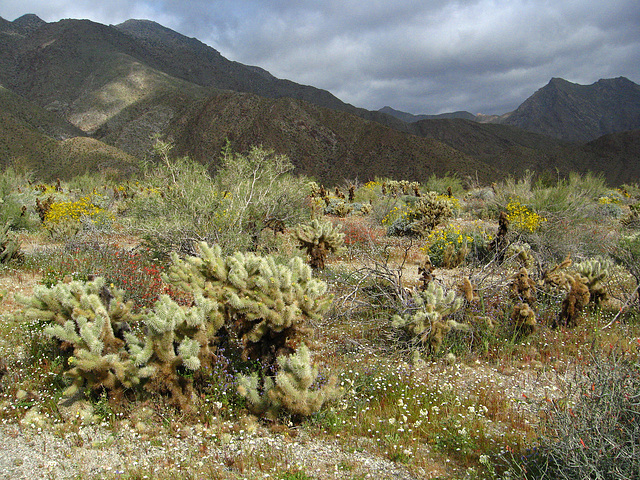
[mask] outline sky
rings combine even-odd
[[[555,76],[580,84],[591,84],[602,78],[626,77],[640,84],[640,0],[240,0],[1,0],[0,16],[10,21],[27,13],[34,13],[47,22],[68,18],[83,18],[106,24],[117,24],[131,18],[152,20],[187,36],[194,37],[216,49],[227,59],[264,68],[277,77],[327,90],[345,102],[374,111],[386,106],[416,114],[433,114],[463,110],[475,113],[500,114],[510,112]]]

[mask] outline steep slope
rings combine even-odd
[[[346,105],[328,92],[314,87],[301,85],[285,80],[278,79],[265,70],[227,60],[214,49],[193,38],[189,38],[154,22],[145,20],[129,20],[115,27],[120,31],[136,39],[145,49],[144,61],[149,65],[170,75],[199,85],[244,92],[249,92],[271,98],[288,97],[300,99],[330,108],[345,109]]]
[[[105,122],[123,110],[150,95],[167,94],[178,91],[196,97],[204,91],[202,87],[174,78],[147,65],[136,58],[144,56],[144,50],[131,38],[113,28],[86,21],[66,20],[52,24],[45,24],[24,40],[19,49],[14,77],[2,79],[13,90],[49,110],[57,113],[87,133],[94,132]]]
[[[0,85],[0,112],[20,120],[33,130],[35,130],[53,138],[60,140],[78,136],[84,136],[83,131],[63,119],[57,115],[42,108],[34,104],[5,88]]]
[[[370,112],[344,103],[328,92],[317,88],[275,78],[264,70],[227,60],[214,49],[153,22],[140,20],[130,20],[116,27],[103,25],[85,20],[65,20],[48,24],[25,20],[22,25],[15,25],[16,21],[6,28],[14,32],[4,65],[0,70],[0,83],[46,108],[55,111],[86,131],[95,131],[104,121],[143,97],[157,84],[171,84],[176,91],[195,93],[200,87],[248,92],[271,98],[295,98],[326,107],[345,111],[402,129],[405,123],[378,112]],[[103,116],[95,114],[100,110],[104,110]],[[92,110],[90,104],[97,104]]]
[[[56,149],[77,164],[83,151],[88,155],[88,164],[106,169],[110,158],[127,170],[131,157],[121,157],[120,149],[139,158],[146,156],[156,134],[177,142],[176,151],[207,163],[215,160],[227,137],[240,151],[259,143],[291,156],[300,173],[308,173],[325,182],[341,181],[343,177],[366,179],[383,176],[424,179],[432,173],[456,172],[461,175],[495,180],[505,173],[521,174],[524,170],[602,171],[617,183],[622,171],[633,172],[634,136],[582,146],[526,132],[514,126],[476,123],[469,120],[513,123],[557,137],[595,138],[602,131],[613,131],[635,125],[638,86],[624,78],[600,81],[591,86],[580,86],[555,78],[514,112],[500,117],[475,117],[466,111],[434,116],[414,116],[386,108],[374,113],[345,104],[328,92],[273,77],[266,70],[229,61],[212,48],[150,21],[131,20],[114,27],[83,20],[66,20],[49,24],[30,14],[10,23],[0,18],[0,83],[21,96],[0,90],[0,108],[4,121],[0,131],[4,163],[25,157],[30,163],[41,149],[49,169],[58,169],[50,152]],[[117,148],[112,151],[85,139],[65,143],[65,148],[54,141],[90,135]],[[72,128],[62,117],[83,131]],[[27,97],[33,104],[20,103]]]
[[[67,178],[90,171],[100,171],[115,177],[127,176],[137,169],[137,159],[118,149],[88,137],[80,130],[54,114],[30,102],[0,86],[0,170],[10,165],[31,171],[39,178],[47,180],[58,178]]]
[[[531,96],[511,114],[501,121],[505,124],[515,126],[526,130],[570,141],[589,141],[606,134],[640,128],[640,86],[623,77],[612,79],[603,79],[591,85],[578,85],[556,77]]]
[[[143,44],[146,51],[144,58],[145,63],[173,76],[199,85],[234,91],[251,93],[268,98],[291,98],[305,101],[323,107],[346,112],[393,127],[401,131],[407,131],[404,123],[393,116],[380,112],[369,111],[343,102],[328,91],[311,86],[299,84],[288,80],[276,78],[267,71],[257,66],[249,66],[226,59],[217,51],[194,38],[189,38],[154,22],[146,20],[129,20],[115,27]]]
[[[13,89],[49,110],[67,119],[85,132],[139,157],[148,152],[154,134],[176,139],[180,151],[204,162],[216,159],[226,138],[231,138],[240,150],[260,142],[292,157],[300,173],[308,173],[326,181],[341,181],[343,177],[372,178],[377,175],[398,177],[407,176],[425,178],[430,174],[451,171],[478,173],[483,178],[495,175],[489,168],[438,142],[412,137],[346,113],[329,110],[288,98],[275,101],[268,98],[288,94],[320,100],[352,111],[327,92],[276,79],[262,70],[228,61],[207,46],[150,22],[128,21],[117,29],[82,20],[65,20],[54,24],[44,24],[23,37],[16,54],[15,77],[4,77]],[[264,95],[219,94],[221,88],[253,88]],[[382,118],[383,114],[372,112],[371,117]],[[49,162],[49,169],[59,170]]]
[[[586,144],[582,149],[585,156],[589,157],[595,165],[597,165],[604,171],[607,178],[611,184],[638,183],[640,180],[640,130],[629,131],[606,135]]]
[[[176,154],[188,153],[200,161],[208,163],[217,159],[226,139],[230,140],[235,150],[243,151],[260,141],[264,146],[289,155],[300,173],[308,174],[325,183],[341,182],[345,178],[357,178],[364,181],[380,176],[396,178],[412,178],[423,182],[432,174],[442,175],[448,172],[458,172],[462,176],[477,176],[482,180],[495,179],[503,173],[469,157],[437,141],[402,133],[374,122],[364,121],[356,116],[291,99],[272,100],[250,94],[224,93],[193,104],[189,110],[170,127],[168,135],[176,141]]]

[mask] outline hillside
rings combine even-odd
[[[6,116],[11,116],[21,120],[30,128],[37,131],[54,138],[60,140],[84,135],[83,131],[63,119],[55,114],[29,102],[20,96],[1,86],[0,87],[0,111]]]
[[[124,152],[97,140],[88,137],[80,130],[51,112],[29,102],[0,86],[0,168],[5,168],[9,165],[32,172],[39,178],[48,180],[58,178],[66,179],[90,171],[98,171],[116,177],[130,174],[137,169],[137,160]]]
[[[167,131],[170,138],[175,139],[177,153],[190,155],[200,161],[207,162],[217,157],[227,138],[235,150],[244,151],[259,139],[263,145],[281,152],[287,152],[299,171],[328,183],[337,183],[347,178],[365,181],[376,177],[409,178],[423,181],[433,174],[441,175],[451,172],[477,177],[485,181],[504,174],[495,169],[437,141],[403,133],[375,122],[364,121],[355,116],[292,99],[269,100],[255,95],[229,92],[210,97],[206,100],[194,103],[184,115],[174,121]]]
[[[623,77],[611,79],[603,79],[591,85],[578,85],[559,78],[554,78],[544,87],[539,90],[530,97],[512,113],[501,121],[505,124],[515,126],[526,130],[570,141],[590,141],[607,134],[640,128],[640,86]]]
[[[486,124],[460,119],[446,119],[444,120],[424,120],[411,124],[418,130],[417,134],[440,141],[459,151],[500,171],[506,171],[516,176],[520,176],[527,171],[542,173],[551,172],[555,175],[567,176],[571,172],[601,174],[612,185],[637,182],[640,177],[640,130],[610,134],[586,144],[568,142],[540,134],[529,132],[512,126],[496,124]]]
[[[276,79],[263,70],[228,61],[213,49],[152,22],[130,21],[113,28],[83,20],[66,20],[42,26],[29,35],[23,35],[14,50],[16,76],[4,74],[3,81],[26,98],[66,119],[84,132],[138,157],[143,157],[149,150],[154,134],[176,140],[176,151],[207,163],[216,158],[227,137],[238,150],[260,142],[290,156],[301,173],[313,175],[323,181],[341,181],[343,177],[371,178],[382,176],[426,178],[429,174],[453,171],[486,179],[501,174],[440,143],[407,135],[345,112],[358,110],[339,101],[325,91]],[[223,93],[238,89],[259,92],[260,96]],[[335,107],[327,109],[299,100],[301,98]],[[389,116],[389,122],[401,129],[404,123]],[[381,120],[385,114],[370,112],[370,117]]]
[[[601,168],[607,172],[607,177],[615,179],[612,183],[630,183],[637,182],[640,177],[640,130],[629,131],[606,135],[586,144],[583,149],[586,155],[596,158]]]
[[[638,86],[626,79],[603,80],[591,86],[579,86],[556,78],[525,102],[517,111],[501,116],[475,116],[466,111],[439,115],[412,115],[386,107],[374,113],[344,103],[327,91],[276,78],[263,69],[227,60],[213,48],[150,21],[130,20],[116,26],[106,26],[86,20],[64,20],[48,24],[34,15],[26,15],[12,22],[0,19],[0,82],[4,87],[0,106],[6,124],[2,127],[3,166],[18,157],[37,158],[36,151],[50,151],[51,140],[90,136],[137,158],[146,157],[156,135],[177,143],[175,152],[191,156],[208,164],[215,160],[228,137],[237,150],[259,143],[289,155],[300,173],[312,175],[323,181],[338,182],[344,177],[366,179],[382,176],[423,178],[433,173],[455,172],[462,177],[497,179],[508,173],[519,175],[525,170],[570,172],[592,170],[604,173],[611,182],[634,181],[636,168],[628,168],[636,148],[631,136],[619,136],[615,142],[604,141],[594,146],[557,140],[571,135],[584,141],[594,139],[598,132],[617,131],[635,125]],[[31,138],[22,148],[15,138]],[[26,101],[18,108],[16,98]],[[591,128],[591,134],[577,129]]]

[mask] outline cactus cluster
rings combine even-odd
[[[349,203],[347,203],[343,200],[333,201],[330,200],[326,205],[323,211],[325,215],[333,215],[338,217],[343,218],[351,214],[353,210],[353,206]]]
[[[312,268],[321,270],[325,268],[325,264],[326,256],[330,253],[334,253],[338,254],[342,252],[345,234],[341,232],[339,228],[335,227],[329,222],[322,222],[315,218],[310,224],[300,224],[295,230],[294,235],[299,244],[299,248],[305,251],[309,258],[309,263]]]
[[[590,296],[589,289],[586,283],[586,279],[578,274],[574,275],[567,275],[568,284],[570,288],[565,298],[562,303],[561,310],[559,316],[552,326],[555,327],[559,326],[574,327],[578,324],[581,317],[582,310],[586,307],[590,300]]]
[[[409,205],[404,213],[389,226],[388,231],[388,235],[396,236],[415,235],[426,237],[438,225],[445,219],[453,215],[452,201],[447,197],[438,195],[436,192],[429,192],[418,198],[410,197],[412,201],[406,203]]]
[[[126,390],[141,386],[148,390],[168,393],[173,403],[183,409],[188,407],[191,401],[192,381],[180,373],[182,369],[195,371],[212,356],[211,345],[221,324],[220,315],[216,304],[197,296],[193,307],[182,307],[165,295],[159,300],[152,311],[137,315],[132,313],[132,303],[123,301],[123,290],[106,286],[104,279],[100,277],[87,282],[76,281],[61,283],[49,288],[42,286],[35,288],[33,296],[18,298],[24,305],[23,316],[28,319],[48,322],[43,332],[58,339],[72,351],[68,360],[69,368],[64,374],[71,379],[71,385],[63,394],[69,399],[85,389],[95,391],[108,390],[114,398],[120,398]],[[142,325],[146,332],[143,340],[130,332],[132,325]]]
[[[415,205],[414,216],[411,227],[414,232],[422,236],[426,236],[438,225],[446,218],[452,217],[453,211],[450,202],[445,198],[440,196],[434,192],[429,192],[418,200]]]
[[[266,364],[274,365],[277,357],[293,353],[310,330],[307,326],[308,321],[316,319],[325,311],[331,300],[325,295],[327,286],[324,282],[312,278],[311,268],[298,257],[291,259],[287,265],[278,265],[273,257],[237,252],[232,256],[223,257],[219,246],[210,246],[203,242],[198,247],[200,256],[180,259],[173,253],[173,264],[167,275],[167,280],[183,290],[216,302],[216,309],[228,331],[236,334],[241,344],[243,359],[260,359]]]
[[[341,395],[341,390],[337,385],[337,377],[331,376],[327,383],[321,386],[317,385],[318,369],[312,362],[308,348],[303,343],[294,354],[278,357],[279,370],[274,378],[266,376],[261,387],[260,378],[256,372],[248,376],[240,375],[238,381],[238,390],[241,395],[246,398],[248,407],[252,413],[273,418],[283,409],[297,417],[309,416],[319,411],[325,403],[335,400]]]
[[[391,194],[394,198],[400,194],[409,195],[412,191],[415,196],[420,196],[419,187],[420,189],[420,184],[417,182],[410,182],[406,180],[397,181],[395,180],[390,180],[390,181],[383,183],[383,188],[382,192],[385,196],[388,190]]]
[[[525,243],[517,242],[519,243],[513,243],[508,246],[505,251],[505,258],[511,259],[513,260],[523,267],[527,269],[531,269],[535,264],[535,259],[532,253],[531,248],[529,244]]]
[[[122,298],[123,292],[118,289],[109,289],[101,277],[89,282],[73,281],[69,283],[61,283],[49,288],[42,286],[35,287],[33,297],[16,297],[25,307],[23,314],[26,319],[47,322],[45,333],[62,341],[72,352],[68,360],[70,368],[65,373],[72,381],[71,385],[63,394],[69,398],[85,388],[96,390],[103,388],[118,392],[136,385],[149,373],[139,368],[126,350],[123,332],[141,318],[131,313],[132,304],[123,302]]]
[[[510,287],[510,292],[517,302],[511,315],[511,319],[514,323],[517,330],[520,335],[528,335],[534,332],[537,326],[536,317],[534,307],[536,300],[536,284],[534,280],[530,278],[526,268],[522,267],[514,277]]]
[[[185,370],[195,372],[203,365],[210,366],[214,357],[216,336],[223,323],[222,306],[213,300],[206,299],[201,295],[195,295],[195,305],[187,308],[179,305],[166,295],[162,295],[153,310],[145,315],[144,322],[147,331],[143,341],[133,335],[125,333],[129,351],[135,365],[141,367],[149,378],[144,387],[149,391],[169,394],[174,403],[182,409],[188,408],[193,391],[191,378],[180,373]]]
[[[522,267],[514,277],[510,287],[511,294],[520,300],[531,305],[535,304],[536,298],[536,285],[534,280],[529,277],[529,274],[526,268]]]
[[[233,335],[239,340],[243,359],[261,360],[267,372],[280,365],[272,396],[285,409],[294,408],[297,414],[304,415],[335,395],[333,381],[323,390],[303,392],[316,380],[317,372],[310,362],[306,347],[293,357],[303,337],[311,331],[304,322],[319,317],[331,300],[326,294],[326,284],[312,278],[311,268],[298,257],[292,259],[288,265],[278,265],[272,257],[262,257],[249,253],[222,257],[220,247],[200,243],[200,257],[178,258],[176,254],[166,279],[194,295],[191,307],[179,305],[168,296],[161,296],[152,309],[136,315],[132,311],[132,303],[123,301],[123,291],[106,285],[103,278],[36,287],[32,297],[21,297],[24,318],[46,323],[45,333],[56,338],[71,351],[65,375],[71,378],[71,386],[64,392],[67,399],[86,391],[109,391],[112,398],[122,398],[126,391],[135,388],[168,395],[172,403],[182,409],[191,408],[194,373],[213,364],[220,337]],[[145,334],[135,335],[130,326]],[[307,387],[308,377],[313,377]]]
[[[458,297],[453,290],[446,292],[444,288],[433,282],[428,284],[427,288],[423,291],[416,290],[412,291],[411,304],[407,312],[402,315],[395,315],[392,319],[392,325],[397,328],[402,328],[411,335],[412,340],[416,341],[422,346],[433,352],[437,351],[441,346],[444,336],[453,329],[469,331],[470,326],[455,321],[451,319],[445,320],[447,316],[452,314],[462,307],[462,298]]]
[[[12,260],[22,260],[23,256],[20,247],[20,243],[10,231],[10,223],[6,223],[4,227],[0,228],[0,263],[5,264]]]
[[[609,265],[605,262],[599,259],[590,259],[575,265],[575,268],[580,275],[586,279],[586,285],[588,288],[590,295],[590,302],[600,305],[609,298],[606,291],[604,281],[609,277]]]
[[[565,260],[544,273],[543,278],[543,285],[556,289],[561,289],[566,291],[566,295],[562,302],[560,314],[554,321],[551,326],[555,328],[559,326],[572,327],[576,326],[579,322],[583,310],[587,305],[591,299],[588,283],[590,281],[579,273],[569,273],[565,270],[574,264],[568,255]],[[599,272],[597,277],[603,272]]]

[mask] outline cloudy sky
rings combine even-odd
[[[640,84],[640,2],[635,0],[203,0],[2,0],[0,16],[11,21],[26,13],[34,13],[49,23],[64,18],[86,18],[103,24],[116,24],[131,18],[150,19],[190,37],[195,37],[218,50],[228,59],[265,68],[275,76],[329,90],[342,100],[360,107],[376,110],[386,105],[408,112],[432,114],[458,110],[489,114],[510,112],[553,77],[560,77],[576,83],[591,84],[599,79],[624,76]]]

